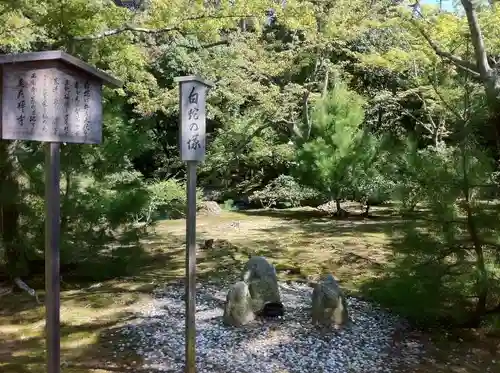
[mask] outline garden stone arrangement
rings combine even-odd
[[[346,296],[344,302],[349,312],[349,323],[339,330],[313,326],[311,319],[311,300],[313,290],[307,284],[295,283],[279,283],[280,293],[285,310],[283,317],[271,319],[257,318],[246,325],[237,327],[226,325],[223,321],[224,305],[230,284],[205,283],[197,285],[197,314],[197,368],[199,373],[311,373],[320,372],[337,373],[400,372],[402,367],[416,364],[420,359],[423,349],[416,341],[394,342],[394,333],[408,328],[404,321],[360,299]],[[141,312],[139,321],[124,328],[122,332],[127,343],[126,349],[132,348],[142,357],[146,371],[155,372],[179,372],[183,370],[184,350],[184,285],[180,282],[170,284],[154,292],[154,300]]]

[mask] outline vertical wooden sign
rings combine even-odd
[[[186,233],[186,245],[185,300],[186,304],[185,321],[185,373],[196,373],[196,350],[195,346],[196,338],[195,311],[196,271],[196,204],[197,164],[204,160],[206,148],[206,94],[213,84],[194,76],[186,76],[175,79],[179,83],[180,141],[180,151],[181,159],[187,163],[187,190]]]

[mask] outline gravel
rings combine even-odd
[[[381,372],[390,373],[400,371],[402,366],[411,366],[419,361],[423,348],[415,340],[394,341],[395,332],[403,332],[408,327],[404,321],[362,300],[350,296],[347,300],[352,323],[341,330],[326,331],[312,326],[310,319],[310,299],[312,289],[304,284],[294,283],[280,284],[282,299],[286,308],[286,315],[278,320],[257,321],[253,324],[240,328],[225,326],[222,321],[223,306],[227,287],[213,284],[197,285],[197,373],[204,373],[354,373],[374,373]],[[127,349],[131,348],[143,359],[146,372],[182,372],[184,355],[184,289],[182,283],[171,284],[154,293],[154,300],[141,311],[140,321],[126,326],[122,332],[127,342]]]

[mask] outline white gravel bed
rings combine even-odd
[[[394,330],[407,327],[402,320],[364,301],[350,297],[347,301],[352,323],[343,329],[336,331],[324,331],[311,325],[310,314],[310,301],[312,289],[303,283],[280,284],[282,299],[285,305],[285,317],[274,321],[260,321],[242,328],[229,327],[222,323],[222,306],[225,299],[227,286],[203,284],[197,287],[197,373],[204,373],[392,373],[400,370],[401,364],[408,366],[418,362],[423,348],[415,341],[393,344]],[[153,372],[182,372],[184,356],[184,286],[180,284],[171,284],[155,293],[155,299],[142,312],[140,322],[127,326],[123,331],[127,349],[131,348],[145,360],[144,368]]]

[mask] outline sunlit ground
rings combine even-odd
[[[392,229],[397,223],[384,209],[374,210],[377,219],[359,219],[337,220],[319,216],[314,210],[275,210],[240,213],[225,212],[220,216],[199,217],[197,226],[199,244],[209,237],[218,240],[212,249],[198,251],[198,272],[200,282],[205,278],[224,278],[237,274],[249,254],[261,254],[273,260],[282,279],[313,279],[325,271],[332,271],[348,291],[356,293],[363,283],[379,275],[391,258],[388,248]],[[149,300],[151,290],[162,283],[183,276],[185,220],[159,222],[150,238],[143,242],[143,252],[127,265],[134,266],[134,274],[118,279],[80,286],[63,284],[61,316],[62,361],[64,373],[140,372],[141,359],[125,348],[117,349],[120,327],[134,319],[134,311]],[[27,295],[17,293],[0,296],[0,372],[10,373],[45,372],[44,359],[44,308]],[[498,341],[477,331],[448,339],[441,332],[433,336],[417,332],[428,347],[428,358],[413,372],[452,372],[469,373],[500,372],[500,363],[495,361]]]

